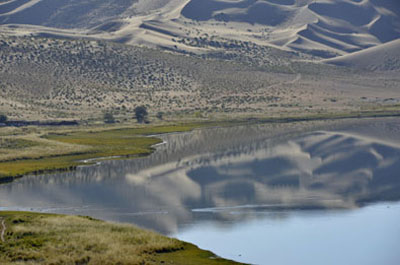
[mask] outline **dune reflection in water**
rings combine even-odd
[[[123,161],[110,161],[94,167],[83,167],[74,172],[43,176],[27,177],[10,184],[0,186],[0,208],[5,209],[21,209],[72,214],[88,215],[102,219],[133,223],[168,234],[177,234],[182,227],[207,221],[219,222],[225,226],[267,216],[258,213],[271,211],[297,209],[357,208],[365,203],[387,200],[398,200],[400,196],[400,145],[347,133],[331,131],[320,131],[277,137],[271,134],[274,130],[270,127],[256,126],[250,127],[204,130],[181,134],[164,136],[165,144],[158,147],[158,151],[148,158]]]

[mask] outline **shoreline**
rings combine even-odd
[[[0,246],[2,250],[0,254],[0,262],[10,264],[25,262],[29,262],[33,264],[133,264],[180,264],[184,265],[197,264],[213,265],[236,264],[244,264],[219,257],[209,251],[201,249],[194,245],[174,238],[167,237],[152,231],[143,229],[134,225],[108,222],[85,216],[76,216],[30,212],[0,211],[0,220],[2,227]]]
[[[53,149],[58,148],[60,144],[68,144],[71,150],[63,153],[53,153],[36,157],[39,150],[32,156],[24,156],[6,160],[0,158],[0,185],[11,182],[19,178],[29,175],[36,175],[70,171],[74,170],[79,166],[89,166],[105,160],[126,159],[132,159],[147,156],[154,152],[156,146],[163,143],[159,136],[165,134],[188,132],[196,129],[205,128],[239,126],[242,125],[283,124],[301,122],[330,121],[337,121],[355,119],[382,118],[393,118],[400,117],[400,112],[389,112],[381,111],[379,112],[370,112],[322,115],[316,115],[293,117],[257,118],[250,118],[246,120],[231,120],[173,123],[151,125],[146,127],[127,126],[123,124],[119,127],[108,127],[105,125],[95,129],[87,126],[78,127],[76,131],[69,129],[65,132],[60,132],[54,128],[48,129],[43,133],[35,135],[36,136],[27,140],[33,140],[44,139],[52,141]],[[113,148],[112,143],[112,139],[119,139],[116,143],[121,149]],[[111,141],[109,145],[103,145],[103,142]],[[98,142],[93,142],[91,138],[97,138]],[[134,137],[137,141],[128,141]],[[7,139],[7,135],[0,138],[1,139]],[[25,139],[23,134],[19,139]],[[127,146],[133,147],[128,151]],[[7,172],[6,168],[13,168]]]

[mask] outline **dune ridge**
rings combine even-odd
[[[340,66],[355,67],[360,69],[364,69],[376,71],[392,71],[400,69],[400,39],[396,40],[367,49],[350,54],[335,58],[326,60],[324,62]]]
[[[203,53],[217,50],[213,38],[254,43],[258,45],[274,47],[287,51],[306,53],[318,58],[325,59],[347,55],[390,42],[400,38],[400,2],[393,0],[380,1],[374,0],[237,0],[121,0],[114,1],[94,0],[62,0],[58,1],[46,0],[11,0],[0,4],[0,32],[9,34],[28,33],[41,34],[59,30],[56,35],[62,36],[66,30],[72,30],[68,35],[118,41],[122,43],[166,48],[171,50]],[[200,37],[207,40],[201,44],[197,43]],[[15,30],[10,30],[10,25],[17,25]]]

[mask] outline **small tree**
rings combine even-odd
[[[148,116],[147,108],[144,106],[139,106],[137,107],[136,107],[134,111],[135,111],[135,115],[138,122],[139,123],[141,123],[146,122],[147,114]]]
[[[105,112],[103,119],[104,117],[104,122],[108,124],[115,123],[115,121],[114,117],[112,113],[107,112],[106,114]]]
[[[0,123],[4,123],[7,122],[8,119],[6,115],[2,114],[0,114]]]

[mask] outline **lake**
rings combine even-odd
[[[28,176],[8,184],[0,185],[0,210],[20,210],[85,215],[106,220],[130,223],[193,243],[202,248],[208,249],[220,256],[242,262],[260,264],[400,264],[400,167],[400,119],[389,118],[305,123],[273,124],[204,129],[186,133],[161,135],[164,142],[156,147],[156,151],[148,157],[129,160],[106,161],[94,166],[79,167],[76,171],[42,176]]]

